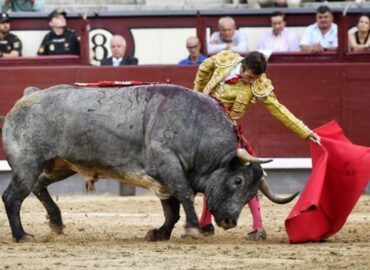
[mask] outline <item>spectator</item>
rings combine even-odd
[[[248,45],[247,38],[246,34],[236,30],[236,25],[234,19],[230,17],[221,17],[218,22],[219,32],[216,32],[211,35],[210,40],[208,44],[207,51],[208,54],[215,54],[221,51],[226,49],[230,49],[238,53],[244,54],[248,52]]]
[[[314,53],[319,53],[325,51],[335,51],[338,46],[338,36],[337,31],[338,27],[333,21],[333,16],[330,8],[326,5],[322,5],[317,8],[316,15],[316,23],[309,26],[305,29],[303,36],[300,42],[301,51],[305,52]]]
[[[6,11],[10,10],[14,12],[25,12],[40,11],[44,10],[45,4],[45,0],[4,0],[3,3],[2,7],[2,11],[6,12]]]
[[[363,14],[365,15],[361,15],[357,24],[357,30],[349,33],[349,45],[351,50],[354,51],[366,51],[370,49],[370,19],[369,15]]]
[[[15,35],[10,33],[10,19],[7,13],[0,13],[0,57],[14,57],[21,56],[22,54],[22,44],[19,38]]]
[[[285,16],[281,11],[276,11],[271,14],[270,18],[272,27],[272,31],[267,32],[263,37],[257,49],[264,50],[268,50],[280,52],[289,51],[300,51],[299,44],[299,40],[295,33],[289,30],[285,27],[286,25]]]
[[[189,52],[189,56],[179,62],[179,65],[194,65],[192,64],[198,65],[202,63],[207,57],[204,55],[200,53],[201,46],[200,42],[198,38],[194,36],[192,36],[188,38],[186,42],[186,48],[187,48]]]
[[[138,63],[138,59],[134,57],[127,54],[126,53],[126,41],[124,37],[120,35],[114,35],[111,40],[110,45],[112,56],[113,57],[106,58],[101,61],[101,65],[108,66],[113,66],[132,65],[137,65]]]
[[[80,45],[79,40],[74,30],[67,28],[66,13],[63,9],[56,9],[50,13],[48,17],[51,30],[50,32],[46,34],[38,50],[38,55],[80,55]]]

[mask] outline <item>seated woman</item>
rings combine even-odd
[[[349,46],[351,51],[366,51],[370,49],[370,16],[365,14],[360,16],[357,26],[357,31],[349,33]]]

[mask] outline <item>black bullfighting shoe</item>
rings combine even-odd
[[[209,224],[205,226],[201,228],[200,227],[200,231],[203,236],[210,236],[215,234],[215,229],[213,225],[214,224]]]
[[[265,240],[267,238],[267,234],[265,230],[260,230],[262,231],[253,230],[255,231],[252,231],[248,233],[247,232],[246,239],[249,240]]]

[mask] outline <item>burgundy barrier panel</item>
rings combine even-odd
[[[197,67],[184,67],[169,65],[147,65],[124,67],[93,67],[88,65],[87,28],[86,22],[90,24],[91,28],[103,28],[126,37],[128,53],[134,54],[135,46],[130,28],[148,28],[165,27],[169,28],[194,27],[201,41],[205,43],[205,32],[207,27],[213,31],[217,29],[217,21],[220,16],[229,15],[233,16],[240,27],[269,27],[269,15],[272,9],[250,10],[236,10],[210,11],[132,12],[120,13],[104,12],[89,14],[87,21],[83,20],[80,14],[68,13],[68,24],[81,35],[81,56],[45,57],[26,57],[9,60],[0,58],[0,115],[6,114],[22,94],[25,87],[32,86],[43,88],[58,84],[81,82],[94,82],[102,80],[136,80],[154,82],[168,82],[192,88]],[[278,99],[285,105],[299,118],[312,128],[319,126],[333,119],[337,120],[351,141],[361,145],[370,146],[368,111],[370,104],[370,53],[347,53],[347,29],[355,25],[360,14],[370,9],[352,9],[344,17],[341,10],[333,9],[336,23],[339,27],[339,47],[337,53],[325,53],[318,55],[299,53],[273,53],[269,60],[268,76],[272,79]],[[308,143],[286,129],[265,110],[259,102],[241,121],[248,137],[259,156],[284,157],[309,157]],[[47,14],[33,13],[28,15],[12,13],[12,30],[47,30]],[[301,9],[297,10],[285,9],[288,26],[305,26],[315,21],[315,9]],[[5,158],[0,143],[0,160]]]
[[[268,75],[272,80],[275,87],[275,91],[281,103],[285,105],[298,117],[312,128],[319,126],[333,119],[337,120],[353,143],[370,146],[368,110],[370,97],[370,63],[312,63],[278,64],[271,63],[268,69]],[[102,80],[136,80],[152,82],[169,82],[191,88],[196,72],[196,67],[165,65],[163,66],[135,66],[114,68],[109,67],[71,66],[46,67],[42,66],[24,67],[0,67],[1,86],[0,97],[0,115],[6,114],[22,94],[25,87],[32,86],[43,88],[58,84],[81,82],[94,82]],[[242,121],[246,133],[259,156],[286,157],[309,157],[308,143],[295,135],[275,120],[259,101],[251,110]],[[5,158],[0,151],[0,159]]]

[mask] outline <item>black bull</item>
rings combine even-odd
[[[34,88],[28,88],[24,97],[18,101],[6,117],[2,132],[4,152],[13,173],[11,182],[2,196],[13,236],[17,241],[26,240],[31,236],[24,231],[20,218],[20,210],[22,202],[32,191],[43,204],[47,211],[52,229],[61,233],[63,226],[60,210],[51,197],[47,189],[49,184],[62,180],[78,172],[91,179],[108,178],[116,179],[126,184],[147,188],[155,193],[161,200],[165,218],[164,224],[158,229],[150,230],[147,235],[148,240],[162,240],[170,238],[174,225],[179,219],[180,203],[183,207],[186,215],[185,236],[198,237],[198,219],[193,205],[194,195],[199,192],[206,194],[209,208],[219,226],[227,229],[235,226],[242,208],[256,193],[261,184],[262,168],[254,159],[249,163],[244,151],[236,148],[237,136],[233,124],[216,101],[206,96],[178,86],[157,84],[153,85],[122,88],[77,88],[66,85],[58,85],[42,91]]]

